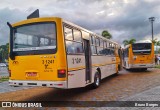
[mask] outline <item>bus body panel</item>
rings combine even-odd
[[[68,88],[73,88],[82,87],[86,86],[85,75],[85,56],[83,55],[67,55],[68,67]]]
[[[58,51],[54,54],[49,54],[33,55],[29,55],[15,56],[15,60],[13,60],[9,59],[9,70],[11,71],[11,75],[10,80],[11,81],[10,85],[11,85],[16,81],[23,83],[23,82],[28,81],[36,82],[41,81],[48,81],[52,83],[56,82],[57,81],[65,81],[65,88],[67,87],[66,84],[67,77],[63,78],[58,78],[58,76],[57,71],[61,69],[67,70],[66,63],[66,57],[65,50],[63,33],[62,24],[62,19],[58,18],[34,18],[36,19],[31,19],[20,22],[13,25],[14,27],[32,23],[47,22],[54,22],[56,23],[57,43],[57,50],[61,50],[62,51]],[[32,73],[36,73],[37,74],[32,74]],[[31,85],[29,86],[33,86],[35,85]],[[55,87],[57,87],[56,84]],[[67,72],[66,73],[67,75]],[[30,75],[27,75],[28,74]]]
[[[151,51],[149,54],[134,54],[131,43],[127,48],[128,48],[128,56],[124,58],[124,62],[123,66],[127,69],[129,69],[136,68],[134,69],[139,68],[153,68],[155,64],[154,63],[154,47],[153,43],[149,43],[151,44],[151,49],[150,47]]]
[[[102,79],[113,74],[114,72],[115,74],[117,69],[116,68],[116,58],[113,56],[92,56],[92,67],[99,68],[100,68],[101,72],[101,77]],[[93,71],[94,74],[96,71]]]
[[[94,82],[95,73],[99,70],[102,79],[112,74],[117,73],[118,69],[118,65],[120,62],[120,60],[117,55],[98,55],[98,53],[95,55],[90,55],[88,60],[91,65],[90,69],[89,67],[90,73],[88,77],[87,75],[86,68],[86,60],[85,51],[83,54],[79,55],[71,55],[67,54],[65,35],[64,28],[64,23],[68,23],[74,28],[82,32],[82,38],[83,50],[84,48],[84,39],[90,46],[90,34],[93,34],[93,33],[71,23],[65,21],[60,18],[52,17],[48,17],[50,18],[35,18],[26,20],[12,25],[14,27],[20,26],[23,25],[42,22],[52,22],[56,23],[57,45],[57,52],[53,54],[47,53],[49,54],[43,54],[37,55],[39,54],[33,55],[35,54],[27,55],[21,55],[15,56],[15,60],[13,60],[9,59],[9,69],[11,72],[11,76],[9,81],[9,85],[14,86],[44,86],[48,87],[65,88],[71,88],[84,87]],[[61,78],[58,77],[58,71],[60,70],[64,70],[66,75],[65,77]],[[114,42],[108,40],[98,35],[94,34],[98,39],[103,39],[107,42],[112,43],[117,45],[119,45]],[[114,51],[114,47],[105,47],[111,50]],[[89,51],[91,47],[89,46]]]

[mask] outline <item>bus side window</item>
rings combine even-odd
[[[75,54],[78,54],[83,53],[83,49],[82,44],[83,43],[73,42],[73,46],[75,49]]]
[[[92,34],[92,36],[90,36],[91,48],[92,55],[94,54],[98,54],[97,53],[95,45],[95,38]]]
[[[96,38],[96,46],[100,46],[100,42],[98,38]]]
[[[68,28],[69,27],[64,27],[65,37],[65,39],[69,40],[73,40],[73,38],[72,29]]]
[[[103,47],[103,39],[100,39],[100,47]]]
[[[81,43],[82,39],[82,36],[80,31],[79,30],[75,30],[75,28],[73,31],[74,41],[80,41]]]
[[[67,54],[82,54],[83,52],[82,40],[80,39],[82,39],[81,36],[81,32],[78,30],[77,30],[73,29],[75,30],[65,27],[65,35],[66,49]],[[74,34],[74,38],[73,40],[73,36]],[[72,33],[73,30],[73,35]]]

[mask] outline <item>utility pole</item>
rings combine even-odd
[[[149,20],[151,23],[152,35],[152,42],[154,40],[153,31],[153,22],[155,21],[155,17],[150,17]]]

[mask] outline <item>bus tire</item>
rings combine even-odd
[[[95,74],[94,79],[94,83],[92,84],[92,88],[95,89],[99,87],[100,85],[101,78],[100,77],[100,73],[97,71]]]

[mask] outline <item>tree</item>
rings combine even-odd
[[[105,31],[102,31],[102,36],[108,39],[111,39],[112,37],[112,36],[107,30],[103,30]]]
[[[157,38],[152,40],[150,41],[155,45],[157,42]]]
[[[9,47],[9,43],[6,43],[6,45],[1,45],[0,48],[0,61],[3,62],[6,60],[4,59],[8,59],[8,53]]]
[[[160,46],[160,41],[157,41],[156,44],[158,46]]]
[[[126,45],[135,43],[137,41],[135,39],[131,39],[129,40],[124,40],[123,43],[125,47]]]

